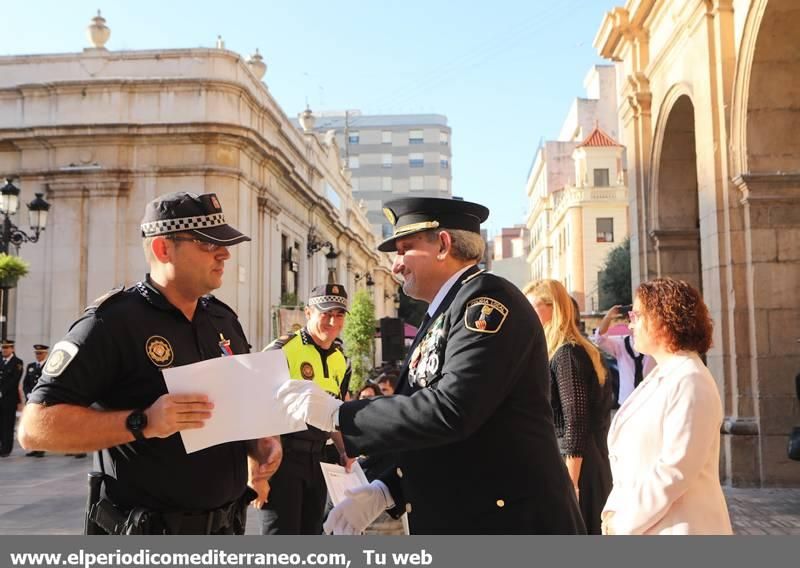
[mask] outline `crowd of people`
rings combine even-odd
[[[209,293],[220,287],[230,247],[250,239],[228,224],[215,194],[173,193],[149,202],[141,226],[144,254],[151,270],[139,284],[100,297],[55,345],[28,399],[17,433],[22,446],[32,451],[95,452],[101,483],[87,509],[87,530],[95,534],[243,534],[248,504],[259,509],[263,534],[361,534],[380,514],[405,515],[411,534],[730,534],[731,528],[718,476],[719,436],[722,408],[714,380],[701,360],[711,343],[711,319],[699,293],[685,282],[664,278],[641,284],[629,313],[631,337],[622,340],[631,365],[621,364],[616,392],[601,358],[600,348],[623,360],[616,341],[606,337],[607,321],[589,339],[581,332],[578,310],[562,284],[552,280],[534,282],[521,291],[506,280],[478,268],[485,247],[479,228],[490,212],[480,204],[457,200],[412,197],[386,203],[385,212],[395,232],[377,248],[395,254],[393,269],[408,296],[428,303],[428,310],[401,368],[385,370],[352,394],[350,368],[339,336],[348,312],[347,293],[341,284],[316,286],[307,302],[305,327],[265,347],[284,351],[291,377],[265,405],[266,411],[282,412],[309,425],[308,431],[247,441],[232,441],[187,455],[178,432],[203,427],[215,411],[206,394],[169,394],[160,371],[168,367],[251,351],[235,312]],[[327,505],[320,463],[338,463],[348,469],[360,457],[370,483],[348,491],[344,501]],[[609,320],[621,315],[615,306]]]

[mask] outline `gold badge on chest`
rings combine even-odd
[[[174,353],[170,343],[167,339],[161,336],[154,335],[148,338],[145,347],[146,353],[149,359],[158,367],[162,368],[170,366],[173,362],[174,358]]]

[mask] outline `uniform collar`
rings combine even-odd
[[[329,349],[326,350],[317,344],[305,326],[297,333],[299,334],[303,345],[311,345],[317,348],[321,352],[330,353],[338,349],[338,343],[336,339],[334,340]]]
[[[430,317],[433,317],[450,290],[458,280],[464,273],[475,265],[471,265],[461,269],[452,275],[441,287],[430,304],[428,308],[427,312]]]
[[[148,272],[144,281],[138,282],[135,286],[137,292],[150,304],[159,309],[166,311],[176,311],[182,313],[177,307],[170,303],[166,297],[161,292],[153,283],[149,273]],[[197,307],[205,309],[208,304],[208,299],[202,296],[198,301]]]

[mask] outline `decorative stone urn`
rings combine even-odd
[[[311,132],[315,123],[315,118],[310,108],[307,107],[303,112],[298,114],[298,116],[301,126],[306,133]]]
[[[268,66],[264,63],[263,58],[260,54],[258,49],[256,49],[255,53],[251,56],[247,63],[254,75],[260,80],[264,77]]]
[[[101,11],[97,10],[97,16],[92,19],[92,23],[87,28],[87,37],[94,47],[98,49],[105,49],[105,45],[109,38],[111,33],[110,28],[106,26],[106,19],[101,16]]]

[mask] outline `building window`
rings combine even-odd
[[[424,155],[420,153],[410,153],[409,156],[409,166],[413,168],[419,168],[424,167]]]
[[[392,133],[393,132],[384,130],[381,134],[382,138],[381,137],[382,144],[392,144]]]
[[[594,183],[594,187],[609,187],[609,171],[608,167],[603,169],[593,169]]]
[[[392,191],[392,178],[390,177],[382,177],[382,190],[385,191]]]
[[[351,144],[359,144],[360,136],[360,132],[358,131],[349,131],[348,138],[348,143]]]
[[[439,140],[441,145],[449,145],[449,137],[448,133],[444,132],[440,132],[439,135]]]
[[[596,242],[605,243],[613,243],[614,239],[613,218],[596,218],[596,225],[597,233]]]
[[[392,225],[388,223],[383,223],[382,226],[382,234],[383,238],[387,238],[392,236],[394,231],[393,225]]]
[[[357,156],[350,156],[348,161],[348,165],[349,169],[358,169],[359,167],[359,157]]]
[[[385,168],[391,168],[392,166],[392,154],[382,154],[382,167]]]
[[[420,144],[424,143],[423,132],[422,130],[411,130],[409,133],[409,144]]]
[[[424,178],[421,176],[411,176],[409,179],[409,186],[411,190],[424,190]]]
[[[449,161],[448,157],[444,155],[440,155],[440,168],[444,169],[448,169],[449,167]]]

